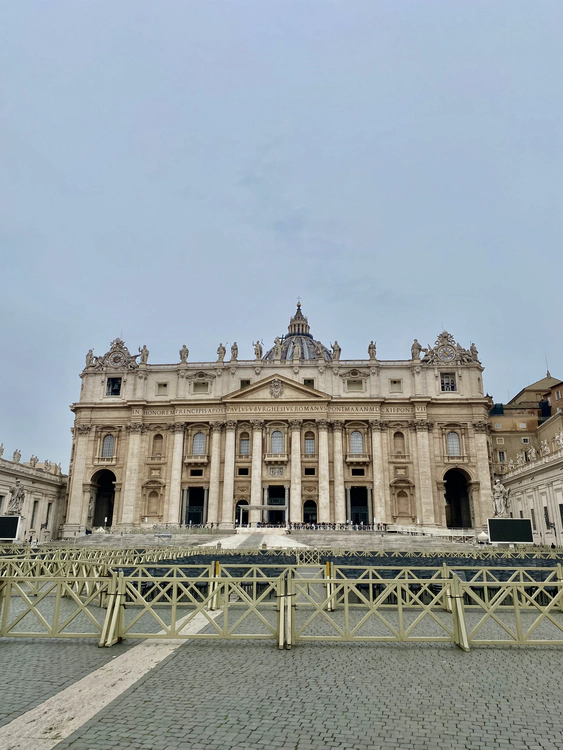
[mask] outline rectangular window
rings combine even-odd
[[[209,391],[209,383],[207,382],[194,382],[193,385],[193,392],[196,393],[208,393]]]
[[[203,469],[191,469],[190,472],[190,476],[196,477],[200,477],[203,476]]]
[[[522,429],[526,429],[527,425],[527,423],[526,422],[523,422],[519,423],[519,428]]]
[[[498,461],[501,463],[505,463],[505,452],[503,451],[499,451],[498,454]]]
[[[316,473],[316,469],[311,467],[308,467],[304,468],[304,475],[307,476],[314,476]]]
[[[120,396],[121,391],[122,377],[116,377],[107,379],[106,396]]]
[[[0,513],[2,512],[4,497],[5,497],[4,495],[0,495]]]
[[[531,518],[533,531],[535,531],[537,530],[535,514],[534,508],[531,508]]]
[[[523,444],[529,444],[530,442],[530,438],[528,437],[524,437],[520,439]]]
[[[494,426],[495,429],[500,429],[502,428],[502,424],[500,423],[495,423]]]
[[[52,507],[52,503],[48,503],[47,509],[47,513],[45,521],[45,526],[47,527],[49,523],[51,514]]]
[[[347,390],[350,391],[362,391],[363,389],[363,381],[359,379],[351,379],[347,380]]]
[[[238,469],[238,476],[248,476],[249,474],[249,468],[247,467],[241,467],[239,468]]]
[[[157,383],[157,387],[156,392],[157,395],[167,395],[168,391],[168,383]]]
[[[559,508],[561,521],[563,527],[563,504],[559,504]]]
[[[389,383],[389,389],[391,393],[398,393],[402,392],[402,380],[390,380]]]
[[[250,455],[250,439],[248,438],[241,438],[240,443],[240,455],[241,455],[245,456]]]
[[[251,380],[249,379],[241,379],[240,382],[240,389],[246,388],[246,387],[250,386],[251,382]]]
[[[311,388],[315,388],[315,380],[313,379],[304,379],[304,385]]]
[[[315,439],[313,438],[305,438],[304,444],[305,454],[308,455],[314,455],[315,453]]]
[[[543,509],[544,513],[544,517],[546,526],[546,530],[550,528],[550,521],[548,507],[545,505]]]
[[[354,476],[364,476],[366,471],[362,468],[352,468],[351,471],[351,475]]]
[[[560,400],[561,398],[561,391],[559,390],[557,390],[555,396],[556,396],[556,400]]]
[[[499,444],[504,444],[505,440],[504,438],[496,438],[496,443]]]
[[[523,517],[523,512],[521,509],[519,512],[519,516],[522,520],[524,516]]]
[[[35,530],[35,525],[37,518],[37,514],[39,505],[39,501],[34,501],[33,504],[32,514],[31,521],[31,528]]]
[[[454,373],[441,373],[441,392],[456,392],[456,377]]]

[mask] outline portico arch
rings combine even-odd
[[[444,475],[446,525],[450,528],[472,528],[474,524],[471,511],[470,494],[470,489],[471,477],[465,470],[458,468],[451,468]]]
[[[92,478],[91,482],[96,488],[92,525],[94,528],[99,527],[111,527],[113,520],[113,515],[115,495],[115,487],[116,477],[114,473],[108,469],[104,469],[96,472]]]

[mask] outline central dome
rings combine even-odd
[[[301,303],[298,301],[296,313],[290,320],[287,334],[281,338],[277,338],[274,345],[264,356],[263,360],[273,360],[277,359],[286,360],[319,360],[327,362],[332,361],[332,352],[319,341],[313,339],[307,319],[301,311]]]

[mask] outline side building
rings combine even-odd
[[[16,448],[10,461],[3,457],[4,450],[3,443],[0,447],[0,515],[10,515],[14,513],[22,516],[21,539],[37,538],[40,543],[60,538],[65,519],[68,477],[61,472],[60,466],[48,461],[39,464],[37,457],[32,456],[29,462],[21,463],[21,453]]]
[[[493,445],[495,475],[510,492],[509,516],[516,518],[527,518],[531,520],[535,543],[563,546],[563,414],[562,403],[563,383],[548,373],[545,378],[525,388],[506,405],[495,404],[490,416]]]
[[[212,524],[231,529],[235,523],[381,523],[432,527],[481,528],[492,511],[488,415],[492,402],[483,392],[482,367],[474,344],[465,350],[445,331],[434,344],[423,349],[415,338],[408,360],[379,360],[374,342],[369,343],[366,360],[342,360],[338,341],[328,348],[314,338],[299,304],[285,336],[276,338],[272,348],[264,354],[261,343],[253,341],[254,359],[242,360],[234,343],[228,359],[225,346],[219,344],[216,362],[188,362],[189,350],[183,345],[177,364],[150,364],[146,345],[134,356],[118,338],[103,357],[88,351],[79,401],[71,407],[75,414],[66,537],[100,526],[124,529],[134,526]]]

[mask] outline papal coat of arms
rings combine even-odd
[[[270,384],[270,393],[272,397],[277,398],[282,397],[284,390],[284,384],[280,379],[276,378],[277,379],[272,380]]]

